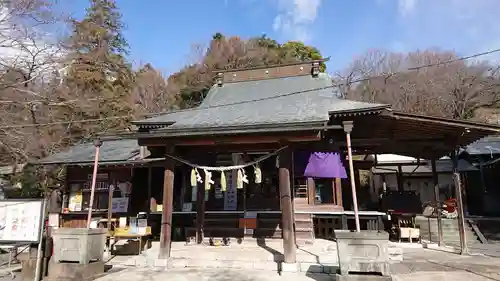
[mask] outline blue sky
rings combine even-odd
[[[465,55],[500,47],[500,0],[494,0],[185,0],[181,1],[171,0],[117,0],[127,27],[125,35],[131,46],[131,58],[136,65],[149,62],[167,74],[177,71],[184,65],[196,59],[195,46],[205,46],[215,32],[221,32],[227,35],[237,35],[243,38],[264,34],[281,42],[292,40],[302,40],[309,44],[317,47],[323,55],[331,57],[328,67],[328,72],[335,72],[345,67],[356,57],[371,49],[382,49],[396,51],[408,51],[432,47],[432,48],[451,49]],[[85,0],[73,0],[70,9],[77,16],[81,16],[89,2]]]

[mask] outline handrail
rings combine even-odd
[[[486,244],[490,243],[488,241],[482,233],[477,225],[477,223],[471,219],[466,219],[466,220],[471,226],[473,230],[481,242],[481,243]]]

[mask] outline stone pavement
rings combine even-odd
[[[334,280],[333,276],[324,274],[308,273],[283,273],[281,276],[276,273],[253,270],[235,270],[213,269],[198,269],[194,268],[167,270],[130,268],[119,272],[107,275],[96,280],[97,281],[114,281],[118,280],[139,281],[162,281],[166,280],[173,281],[273,281],[277,280],[296,281],[321,281]],[[392,276],[394,281],[459,281],[463,280],[474,281],[483,281],[500,280],[486,276],[482,276],[474,273],[459,271],[419,272],[405,274],[397,274]]]
[[[500,259],[482,255],[468,256],[462,256],[448,252],[418,248],[404,248],[404,261],[392,263],[393,281],[408,281],[427,280],[431,281],[464,280],[476,281],[491,280],[500,280]],[[315,271],[308,271],[297,273],[282,273],[281,277],[276,271],[260,270],[244,267],[237,269],[228,269],[223,267],[211,268],[200,264],[196,266],[183,268],[150,268],[130,267],[121,271],[107,275],[97,280],[99,281],[118,280],[125,277],[129,281],[158,281],[167,279],[171,281],[196,281],[200,280],[213,281],[230,281],[234,280],[249,281],[285,280],[289,281],[324,280],[334,280],[332,275],[316,273]]]

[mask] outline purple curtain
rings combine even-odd
[[[321,152],[314,152],[310,153],[308,162],[304,172],[304,176],[308,177],[321,178],[347,178],[346,170],[344,166],[338,153],[330,152],[325,153]]]

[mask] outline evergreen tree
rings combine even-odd
[[[69,99],[81,99],[82,101],[65,112],[69,118],[78,118],[82,119],[95,118],[106,118],[115,116],[132,115],[132,108],[130,102],[130,98],[134,77],[131,67],[126,61],[125,57],[128,52],[128,45],[122,33],[124,26],[121,20],[121,15],[114,0],[91,0],[91,6],[87,10],[85,17],[81,20],[72,21],[73,32],[69,39],[69,57],[70,67],[65,80],[65,84]],[[75,125],[71,128],[76,137],[91,133],[123,129],[129,125],[130,118],[103,120],[90,125],[88,123]]]

